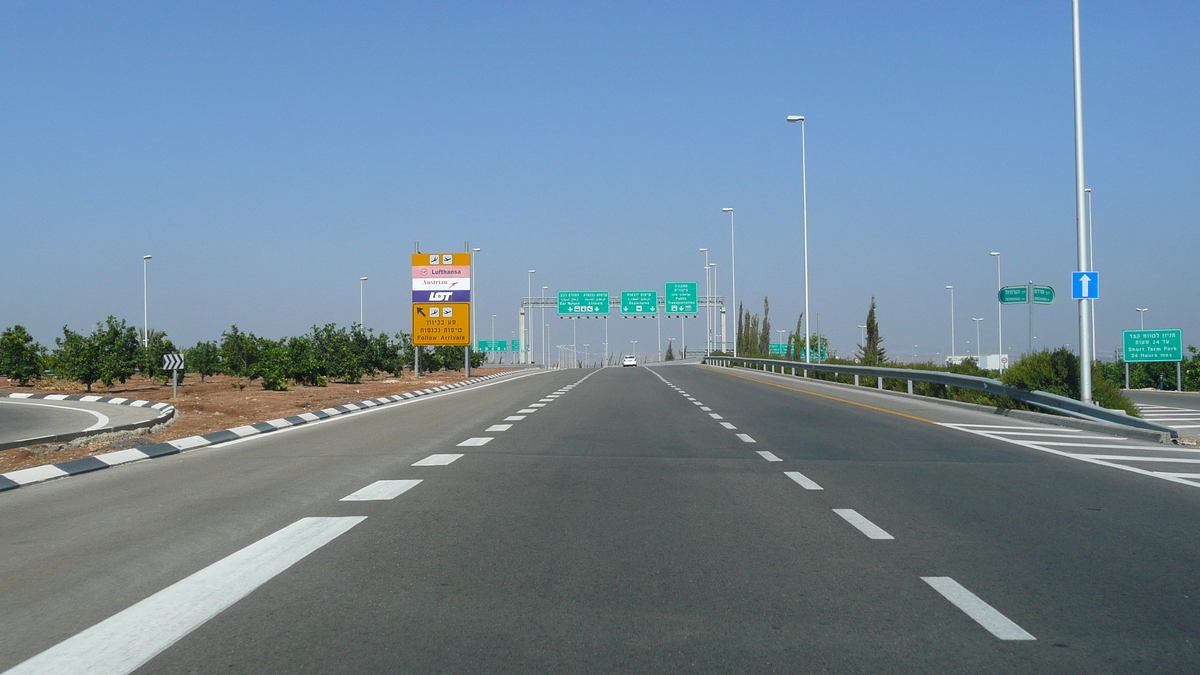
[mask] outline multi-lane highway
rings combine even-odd
[[[1112,438],[875,392],[801,382],[797,379],[691,366],[528,374],[206,449],[0,493],[0,670],[12,673],[773,672],[1195,672],[1200,661],[1200,468],[1200,455],[1186,448]]]

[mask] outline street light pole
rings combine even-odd
[[[470,306],[471,328],[470,348],[472,352],[476,349],[478,340],[476,310],[476,303],[477,297],[475,271],[477,254],[483,249],[479,248],[472,248],[471,251],[470,283],[471,287],[470,292],[470,297],[471,301]],[[469,357],[470,352],[468,352],[468,361]]]
[[[1085,208],[1085,193],[1084,144],[1082,87],[1079,0],[1072,0],[1073,18],[1074,94],[1075,139],[1077,238],[1077,270],[1091,272],[1088,253],[1089,247],[1086,235]],[[1080,400],[1084,403],[1092,403],[1092,365],[1091,305],[1088,300],[1078,300],[1080,363],[1087,365],[1080,368]]]
[[[143,255],[143,274],[144,310],[143,348],[148,348],[148,295],[147,272],[147,260],[152,259],[152,255]]]
[[[980,323],[984,318],[972,318],[972,321],[975,322],[977,335],[977,361],[981,360],[980,339]]]
[[[1144,313],[1148,311],[1149,308],[1135,308],[1135,311],[1139,312],[1140,320],[1140,329],[1144,331]]]
[[[545,320],[545,307],[544,303],[545,293],[549,286],[543,286],[541,295],[542,299],[541,316],[541,321],[540,336],[542,351],[542,366],[545,367],[547,355],[546,350],[546,345],[548,329]]]
[[[528,308],[527,314],[525,318],[527,326],[526,345],[522,345],[522,350],[525,356],[524,363],[528,364],[532,364],[532,343],[531,339],[532,333],[532,308],[530,302],[532,298],[531,291],[531,275],[537,270],[528,270],[527,275],[527,300],[526,304]]]
[[[708,248],[700,248],[699,251],[705,253],[705,265],[704,269],[705,275],[706,318],[706,337],[705,350],[706,356],[711,350],[711,308],[709,301],[711,290],[709,279],[709,271]]]
[[[1092,217],[1092,191],[1090,187],[1085,189],[1087,201],[1087,216],[1089,271],[1095,271],[1094,260],[1094,254],[1093,235],[1094,231]],[[1095,299],[1089,300],[1089,307],[1091,315],[1091,322],[1092,350],[1093,362],[1097,361],[1096,352],[1096,328]]]
[[[955,312],[954,293],[954,286],[948,285],[944,287],[950,291],[951,307],[951,358],[956,357],[955,348],[955,335],[954,326],[955,320],[954,316]]]
[[[367,280],[367,276],[360,276],[359,279],[359,328],[362,328],[362,282]]]
[[[1003,373],[1005,366],[1003,354],[1004,352],[1002,334],[1002,313],[1003,305],[1000,301],[999,295],[1002,289],[1001,274],[1001,252],[991,252],[990,255],[995,257],[997,262],[997,293],[998,315],[998,357],[1000,360],[1000,369]]]
[[[811,363],[811,353],[810,344],[811,340],[809,298],[808,249],[807,207],[806,170],[806,149],[805,116],[788,116],[787,121],[793,123],[799,121],[801,125],[802,135],[802,193],[803,215],[803,242],[805,298],[804,309],[805,341],[805,363]]]
[[[731,266],[732,288],[732,298],[733,308],[738,312],[738,316],[735,322],[735,338],[733,342],[733,355],[736,359],[738,355],[737,334],[741,319],[741,313],[736,302],[736,267],[735,244],[735,230],[734,209],[730,207],[726,207],[721,210],[730,214],[731,224]]]

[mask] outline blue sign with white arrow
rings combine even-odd
[[[1098,273],[1094,272],[1072,272],[1072,298],[1077,300],[1080,299],[1098,299]]]

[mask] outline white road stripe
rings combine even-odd
[[[693,401],[693,404],[696,405],[701,406],[703,405],[702,402],[697,401]]]
[[[856,511],[852,509],[833,509],[834,512],[856,528],[869,538],[875,540],[892,540],[894,537],[864,517]]]
[[[722,419],[724,418],[720,415],[715,413],[709,413],[709,416],[714,419]]]
[[[485,431],[488,432],[502,432],[507,430],[513,426],[512,424],[495,424],[488,427]]]
[[[459,443],[458,446],[463,447],[469,447],[482,446],[494,439],[491,437],[473,437]]]
[[[757,443],[754,439],[748,435],[743,433],[740,433],[735,435],[744,442],[749,443]]]
[[[728,422],[720,422],[720,423],[724,428],[732,430],[737,428],[737,427]]]
[[[7,671],[5,675],[64,675],[80,673],[95,675],[123,675],[133,671],[212,618],[282,572],[364,520],[365,516],[332,518],[305,518],[203,569]]]
[[[411,489],[421,482],[420,478],[415,480],[379,480],[343,498],[338,501],[375,501],[390,500]]]
[[[529,405],[530,408],[539,408],[546,407],[546,404],[542,403],[534,403]]]
[[[504,421],[519,421],[525,419],[525,415],[514,415],[512,416],[508,416],[504,418]]]
[[[823,490],[823,488],[816,483],[799,472],[795,471],[789,471],[784,474],[807,490]]]
[[[443,466],[448,465],[465,455],[461,454],[435,454],[414,463],[412,466]]]
[[[1135,461],[1156,462],[1175,463],[1200,464],[1200,459],[1196,459],[1169,457],[1118,456],[1107,455],[1081,454],[1076,457],[1087,459],[1095,459],[1109,461]]]
[[[553,402],[554,398],[546,397],[548,398],[544,398],[538,400],[543,403],[548,402]]]
[[[779,457],[768,451],[757,451],[759,455],[769,462],[778,462],[783,461]]]
[[[537,412],[537,408],[525,408],[527,409],[523,409],[516,411],[520,414],[531,414]]]
[[[113,466],[133,461],[137,461],[148,458],[146,454],[137,449],[129,449],[125,450],[97,455],[95,457],[109,466]]]
[[[700,410],[708,412],[711,411],[711,408],[706,406],[702,406],[700,409]]]
[[[957,607],[999,639],[1004,640],[1037,640],[1033,636],[950,577],[920,577],[924,581]]]

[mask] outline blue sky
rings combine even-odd
[[[703,246],[718,265],[720,293],[729,299],[729,206],[737,209],[738,297],[758,312],[769,294],[776,328],[792,328],[803,303],[799,127],[783,121],[789,113],[807,117],[811,305],[835,350],[852,352],[871,297],[877,297],[882,332],[891,355],[932,357],[950,350],[949,284],[955,285],[957,352],[975,351],[974,317],[981,317],[984,352],[996,348],[995,250],[1002,251],[1003,282],[1053,285],[1060,299],[1035,311],[1035,346],[1077,345],[1076,310],[1068,289],[1076,258],[1070,1],[1003,2],[613,3],[5,3],[0,9],[0,126],[0,227],[5,275],[0,301],[0,325],[23,324],[48,345],[65,324],[82,331],[111,313],[141,324],[142,255],[151,254],[150,323],[183,344],[216,337],[231,324],[271,337],[302,333],[309,325],[358,319],[358,278],[366,275],[366,325],[389,332],[409,329],[408,253],[479,246],[476,295],[480,336],[509,337],[530,268],[536,291],[661,288],[665,281],[702,280]],[[1108,355],[1145,306],[1148,326],[1182,328],[1186,342],[1200,345],[1196,219],[1199,191],[1200,5],[1182,2],[1085,2],[1082,9],[1087,177],[1094,194],[1095,258],[1103,293],[1097,305],[1100,352]],[[652,321],[610,321],[613,350],[655,343]],[[1018,353],[1027,346],[1026,309],[1005,309],[1005,343]],[[602,343],[602,325],[581,322],[579,342]],[[568,340],[570,322],[552,320],[551,345]],[[663,323],[664,339],[680,332],[676,321]]]

